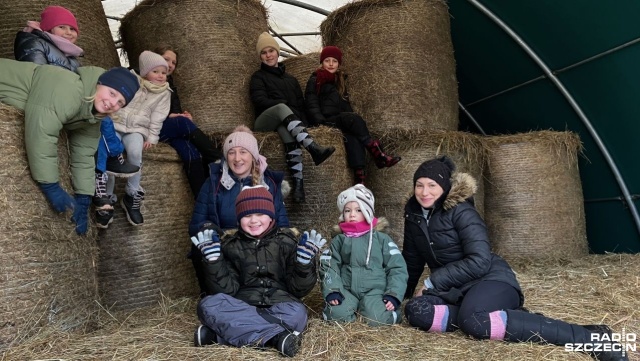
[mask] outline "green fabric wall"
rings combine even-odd
[[[467,0],[449,0],[452,34],[457,66],[460,101],[488,134],[500,134],[549,129],[573,131],[579,133],[586,149],[579,163],[584,192],[588,239],[592,252],[640,252],[640,235],[612,172],[586,127],[562,94],[549,79],[541,78],[543,71],[512,38]],[[640,167],[636,158],[640,153],[640,42],[567,70],[562,69],[636,39],[640,38],[640,1],[624,0],[613,2],[601,0],[478,0],[521,37],[558,77],[579,105],[610,153],[631,195],[640,194]],[[461,118],[462,129],[475,130],[468,119]],[[619,200],[601,201],[616,196]],[[484,99],[499,92],[505,93]],[[510,88],[529,82],[515,89]]]

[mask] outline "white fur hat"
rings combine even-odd
[[[362,184],[357,184],[340,193],[337,199],[337,205],[340,211],[339,221],[344,223],[344,215],[343,213],[345,205],[350,202],[357,202],[364,216],[367,223],[371,224],[374,218],[374,209],[375,199],[371,191]]]

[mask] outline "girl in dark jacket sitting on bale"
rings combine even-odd
[[[302,91],[296,78],[286,73],[284,64],[278,62],[280,47],[274,38],[266,32],[259,36],[256,46],[256,50],[261,62],[261,68],[252,75],[250,85],[250,97],[255,109],[256,117],[254,127],[255,131],[277,131],[284,144],[287,165],[290,170],[294,182],[293,193],[293,201],[299,203],[305,201],[302,172],[303,168],[301,147],[305,148],[311,156],[315,165],[320,165],[335,152],[335,147],[325,147],[318,145],[309,134],[306,128],[307,124]]]
[[[307,322],[306,308],[300,300],[312,290],[317,280],[315,257],[326,242],[315,230],[306,233],[298,240],[291,230],[277,227],[275,209],[271,193],[264,186],[244,187],[235,201],[235,213],[241,229],[221,242],[214,229],[206,229],[190,239],[203,255],[200,260],[205,269],[207,296],[199,303],[197,311],[202,325],[195,330],[194,345],[201,346],[215,343],[240,347],[247,345],[276,348],[283,355],[293,357],[300,348],[299,334],[305,329]]]
[[[592,333],[611,335],[612,330],[604,325],[594,325],[582,326],[523,311],[524,298],[515,274],[505,260],[491,252],[485,223],[475,209],[471,198],[476,189],[475,180],[468,174],[454,173],[455,165],[447,156],[423,162],[414,174],[414,194],[405,206],[404,256],[407,264],[409,276],[406,298],[414,297],[406,303],[405,311],[410,324],[429,332],[448,332],[459,328],[468,335],[481,339],[546,343],[560,345],[571,343],[590,343]],[[628,360],[617,346],[617,351],[594,352],[590,355],[598,360]],[[431,274],[416,288],[426,263]]]
[[[337,46],[328,46],[322,49],[320,57],[320,67],[308,80],[305,93],[305,104],[312,124],[329,126],[340,129],[343,133],[347,156],[348,164],[354,171],[354,184],[364,184],[366,176],[365,171],[365,149],[370,152],[378,168],[390,167],[398,163],[402,158],[384,153],[380,141],[372,137],[363,118],[352,111],[346,86],[346,74],[339,69],[342,59],[342,52]]]

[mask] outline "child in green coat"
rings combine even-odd
[[[341,213],[338,226],[342,233],[333,238],[330,249],[323,252],[320,258],[320,272],[322,283],[322,291],[326,304],[323,313],[324,319],[345,322],[355,321],[357,313],[361,315],[370,326],[400,323],[402,318],[399,306],[405,292],[408,279],[407,267],[398,247],[388,235],[380,231],[387,223],[384,218],[380,219],[374,217],[374,197],[370,190],[360,183],[344,191],[338,196],[337,205]]]

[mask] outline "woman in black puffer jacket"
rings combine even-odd
[[[610,329],[603,325],[580,326],[549,318],[523,310],[524,297],[514,273],[506,261],[491,251],[485,224],[473,205],[472,197],[477,187],[474,179],[468,174],[454,173],[455,165],[447,156],[423,162],[414,174],[414,194],[405,205],[405,223],[403,255],[407,264],[409,276],[406,298],[411,298],[404,307],[410,325],[431,332],[448,332],[459,328],[468,335],[481,339],[516,341],[530,341],[560,345],[579,343],[591,343],[591,333],[611,333]],[[599,360],[627,360],[618,347],[617,351],[595,352],[590,355]],[[417,285],[426,264],[430,268],[430,276]]]

